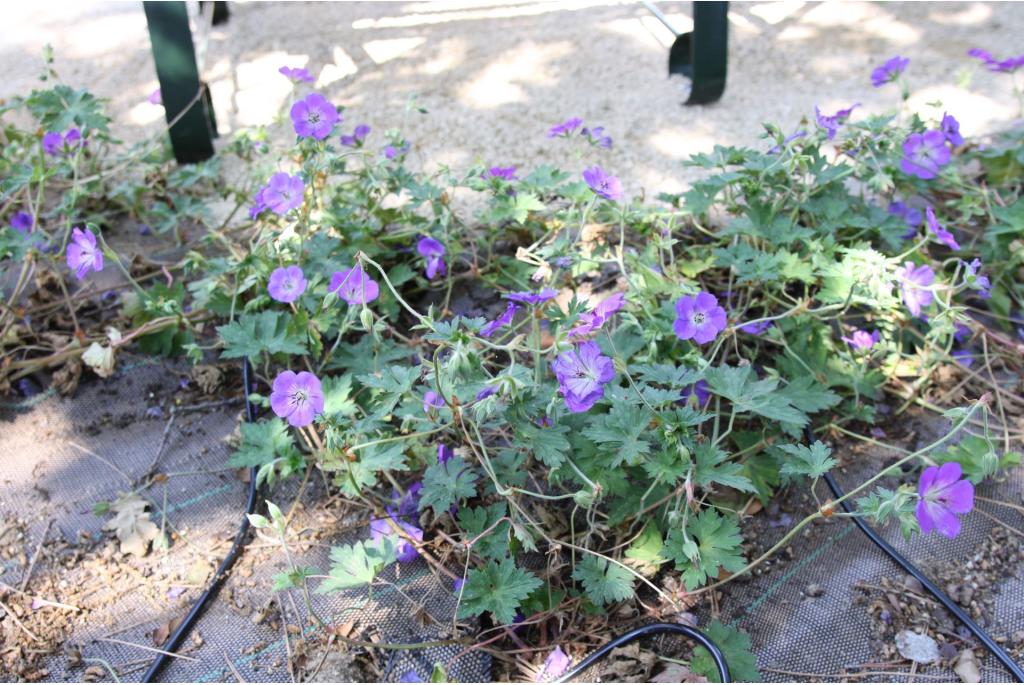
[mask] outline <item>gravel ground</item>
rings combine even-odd
[[[306,66],[319,78],[317,88],[346,108],[346,129],[361,121],[373,125],[378,143],[386,129],[400,126],[415,145],[414,164],[465,166],[474,163],[532,165],[551,162],[569,167],[590,162],[595,152],[575,162],[564,141],[549,141],[544,134],[549,126],[573,115],[605,128],[616,139],[613,151],[600,151],[601,164],[622,177],[630,192],[678,191],[696,174],[679,163],[690,154],[710,150],[714,144],[757,144],[762,121],[776,122],[793,132],[818,103],[828,112],[860,101],[859,115],[896,106],[896,87],[872,89],[870,69],[896,53],[910,57],[911,106],[924,113],[936,111],[924,104],[941,100],[970,133],[993,129],[1018,115],[1009,78],[979,70],[964,53],[978,45],[1004,56],[1019,50],[1019,28],[1024,25],[1024,5],[1015,3],[733,3],[730,15],[730,76],[724,100],[712,106],[682,107],[686,81],[666,78],[668,34],[640,4],[598,1],[457,0],[441,3],[231,3],[231,22],[210,32],[203,73],[212,87],[222,132],[270,121],[290,99],[290,85],[276,72],[279,65]],[[23,93],[34,86],[43,44],[56,47],[59,72],[66,81],[110,98],[120,136],[129,141],[158,132],[164,110],[145,101],[156,83],[141,4],[91,2],[12,6],[0,31],[0,64],[5,72],[0,97]],[[690,3],[660,3],[681,31],[689,27]],[[429,114],[408,113],[406,104],[413,92]]]

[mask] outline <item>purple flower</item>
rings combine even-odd
[[[418,506],[421,493],[423,486],[422,482],[417,481],[410,486],[403,496],[395,489],[392,490],[391,500],[395,510],[399,517],[410,517],[415,515],[418,511]]]
[[[437,451],[437,464],[446,464],[454,455],[454,451],[448,445],[441,443],[443,444],[438,444]]]
[[[767,154],[776,154],[781,151],[782,147],[797,139],[804,137],[808,134],[804,130],[800,130],[790,135],[785,137],[780,145],[776,145],[768,150]]]
[[[931,233],[935,236],[938,241],[953,250],[959,250],[960,247],[954,236],[940,225],[932,208],[930,206],[925,209],[927,227]]]
[[[553,299],[557,296],[557,291],[550,288],[546,288],[536,293],[525,291],[508,293],[503,296],[511,301],[526,304],[536,304]]]
[[[101,272],[104,266],[104,259],[102,250],[97,244],[97,239],[91,230],[87,228],[83,231],[78,228],[73,228],[71,243],[67,246],[66,261],[69,268],[75,271],[76,277],[81,281],[90,270]]]
[[[612,138],[604,134],[604,127],[595,127],[591,129],[584,127],[581,131],[581,135],[587,138],[589,143],[592,145],[606,149],[610,149],[613,144]]]
[[[625,303],[625,293],[617,292],[601,301],[592,311],[583,313],[579,316],[579,323],[569,331],[569,338],[575,340],[598,331],[609,318],[623,307]]]
[[[560,646],[556,646],[556,648],[549,654],[545,660],[541,670],[534,676],[534,682],[542,682],[546,679],[552,679],[560,677],[568,668],[571,662],[570,658],[563,652]]]
[[[916,228],[922,223],[923,216],[920,210],[901,201],[894,201],[889,204],[887,212],[891,215],[900,216],[910,229],[904,238],[912,237]]]
[[[940,124],[940,129],[943,133],[946,139],[952,146],[956,147],[962,145],[964,140],[960,132],[960,125],[956,118],[945,112]]]
[[[623,188],[619,179],[606,173],[601,167],[595,166],[583,171],[582,175],[584,180],[594,193],[610,201],[617,201],[623,198]]]
[[[498,392],[498,385],[493,385],[491,386],[487,386],[478,392],[475,396],[476,401],[480,401],[494,395]]]
[[[253,203],[249,209],[249,215],[250,219],[256,219],[262,212],[266,211],[268,207],[264,198],[267,188],[263,187],[256,192],[253,197]]]
[[[425,275],[431,281],[438,275],[444,276],[446,272],[446,266],[443,257],[446,251],[444,245],[438,241],[430,237],[422,237],[417,243],[416,249],[419,254],[426,259]]]
[[[974,364],[974,354],[969,348],[963,347],[962,348],[956,349],[952,351],[951,356],[964,367],[969,368]]]
[[[423,400],[423,412],[429,414],[432,409],[440,409],[445,407],[445,401],[439,394],[432,390],[429,390],[425,392]]]
[[[748,334],[757,336],[760,335],[769,329],[773,327],[774,323],[770,321],[761,321],[747,324],[739,327],[741,331]]]
[[[705,406],[710,398],[709,386],[705,380],[700,380],[695,383],[685,387],[682,391],[681,396],[681,400],[684,404],[688,403],[691,397],[695,399],[698,408]]]
[[[361,147],[362,143],[367,137],[371,130],[370,126],[364,124],[360,124],[355,127],[352,135],[342,135],[340,141],[343,146],[352,147]]]
[[[302,204],[304,197],[304,183],[299,175],[290,175],[284,172],[279,172],[274,174],[261,194],[260,200],[270,209],[277,214],[284,215],[289,211],[298,207]]]
[[[77,128],[71,128],[66,133],[50,132],[45,134],[42,140],[44,151],[48,154],[52,156],[64,155],[69,154],[82,143],[81,131]]]
[[[18,232],[26,235],[30,232],[34,225],[34,219],[31,213],[23,211],[17,211],[10,219],[10,226]]]
[[[907,261],[904,266],[896,269],[895,274],[900,283],[902,299],[913,316],[920,316],[923,307],[930,305],[933,300],[933,294],[929,288],[934,280],[935,273],[928,265],[915,266],[913,262]]]
[[[329,293],[334,293],[350,305],[365,304],[375,300],[379,295],[379,285],[363,271],[359,264],[346,271],[333,273],[329,285]]]
[[[960,531],[961,523],[956,515],[969,513],[973,507],[974,487],[968,480],[961,480],[962,470],[960,463],[950,462],[938,467],[929,467],[922,472],[919,483],[919,493],[920,499],[917,505],[916,514],[922,533],[928,534],[934,529],[949,538],[955,538]]]
[[[403,155],[411,149],[410,143],[405,142],[397,148],[392,145],[388,145],[384,148],[383,153],[384,157],[389,160],[393,160],[400,155]]]
[[[162,105],[162,96],[161,89],[157,88],[147,98],[149,103],[155,105]]]
[[[988,70],[993,72],[1010,73],[1016,71],[1019,67],[1024,66],[1024,55],[1008,58],[1004,60],[997,60],[992,56],[990,52],[977,48],[972,48],[967,54],[982,61]]]
[[[284,303],[291,303],[298,299],[306,289],[307,283],[302,270],[299,266],[292,265],[287,267],[279,267],[272,272],[268,282],[268,293],[273,300]]]
[[[310,74],[308,70],[304,68],[294,68],[283,66],[278,71],[294,83],[310,83],[314,81],[314,77]]]
[[[573,117],[561,123],[550,128],[547,134],[547,138],[564,137],[568,137],[578,129],[582,123],[582,119]]]
[[[371,539],[375,542],[379,542],[383,539],[391,539],[395,544],[397,561],[401,563],[410,563],[420,556],[416,547],[404,537],[394,531],[388,521],[389,519],[395,523],[409,536],[421,543],[423,539],[423,530],[401,519],[396,520],[395,512],[388,510],[388,518],[372,520],[370,525]]]
[[[962,342],[970,338],[972,334],[972,331],[970,327],[962,323],[957,323],[955,326],[954,337],[955,341]]]
[[[505,311],[495,319],[485,324],[480,330],[480,335],[488,338],[492,336],[500,329],[511,324],[519,307],[513,302],[509,302],[506,307]]]
[[[849,117],[854,109],[860,106],[860,102],[847,108],[838,110],[834,115],[824,115],[818,106],[815,106],[815,115],[818,126],[826,130],[828,140],[833,140],[837,133],[839,128]]]
[[[854,348],[860,350],[866,350],[871,348],[880,340],[880,333],[876,330],[871,333],[858,329],[849,337],[843,336],[842,340]]]
[[[329,136],[335,124],[339,122],[341,118],[334,105],[321,95],[317,93],[313,93],[298,101],[291,106],[290,114],[296,134],[300,137],[310,137],[318,140],[322,140]]]
[[[286,418],[291,426],[300,427],[311,424],[315,416],[323,412],[324,406],[324,398],[320,380],[312,373],[303,371],[296,374],[288,369],[278,374],[273,383],[270,404],[277,417]]]
[[[991,282],[987,275],[978,273],[983,264],[980,259],[976,258],[969,263],[962,262],[967,274],[967,278],[968,284],[980,291],[980,296],[986,299],[991,298]]]
[[[465,578],[458,578],[453,581],[453,592],[457,594],[460,593],[462,589],[465,584]]]
[[[909,134],[903,144],[904,157],[901,161],[900,168],[905,174],[925,180],[933,179],[937,176],[941,168],[950,161],[951,153],[946,144],[946,135],[940,130],[929,130],[922,134],[918,133]]]
[[[596,402],[604,396],[604,385],[612,380],[615,375],[614,364],[611,358],[602,355],[597,343],[589,341],[559,355],[551,365],[559,384],[559,388],[563,395],[569,411],[576,413],[588,411]]]
[[[692,339],[699,344],[704,344],[713,340],[727,325],[727,319],[725,311],[718,303],[717,297],[707,292],[700,292],[695,297],[684,296],[677,301],[675,306],[677,317],[674,323],[674,330],[678,338],[682,340]]]
[[[499,178],[508,181],[516,180],[517,178],[516,173],[517,167],[513,165],[508,167],[494,166],[490,167],[488,171],[484,174],[485,178]]]
[[[398,682],[403,683],[421,683],[425,682],[418,674],[415,670],[409,670],[403,674],[400,678]]]
[[[909,64],[909,58],[894,56],[882,65],[874,69],[871,74],[872,85],[877,88],[894,81],[900,76]]]

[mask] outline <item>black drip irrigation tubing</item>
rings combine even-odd
[[[201,616],[207,605],[217,594],[226,577],[246,543],[250,526],[248,515],[255,513],[259,498],[257,484],[257,467],[252,467],[249,472],[249,490],[245,514],[230,551],[218,567],[212,581],[193,606],[182,622],[161,648],[163,652],[155,658],[140,682],[149,683],[154,682],[157,676]],[[246,421],[252,423],[255,419],[255,410],[249,399],[252,390],[251,377],[251,368],[247,359],[242,366],[243,387],[245,395]]]
[[[593,652],[572,669],[553,682],[560,683],[568,682],[579,676],[594,664],[604,658],[613,650],[641,638],[661,634],[675,634],[685,636],[697,642],[709,651],[719,672],[721,683],[731,683],[729,668],[721,651],[717,645],[701,631],[686,625],[667,623],[656,623],[639,627],[612,640]]]
[[[898,552],[859,516],[851,516],[852,520],[865,536],[908,573],[918,580],[926,590],[930,593],[973,634],[976,639],[1011,673],[1018,682],[1024,683],[1024,669],[999,645],[960,607],[915,566]],[[833,495],[838,499],[844,497],[844,492],[830,473],[825,473],[824,478]],[[847,501],[843,500],[840,505],[846,513],[854,513]],[[812,443],[816,439],[811,429],[807,427],[805,432],[808,440]]]

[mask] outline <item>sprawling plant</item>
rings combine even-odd
[[[251,398],[269,410],[258,422],[243,425],[232,466],[255,466],[267,484],[320,469],[340,492],[375,512],[365,540],[335,548],[330,569],[291,568],[277,584],[330,591],[373,586],[383,567],[422,558],[452,579],[461,618],[484,616],[495,623],[535,622],[560,611],[591,611],[643,595],[675,611],[769,556],[816,517],[839,515],[839,501],[826,500],[758,559],[746,558],[740,518],[786,485],[813,485],[839,463],[825,440],[838,435],[878,443],[884,436],[883,394],[942,412],[925,394],[940,370],[954,366],[987,395],[950,411],[950,435],[897,461],[925,466],[917,486],[876,474],[843,497],[876,521],[897,520],[906,535],[935,531],[953,537],[972,506],[974,485],[1020,459],[1010,449],[1004,413],[1024,400],[996,379],[992,366],[1019,366],[1024,214],[1020,129],[981,145],[963,139],[955,116],[938,108],[854,118],[855,107],[816,116],[791,135],[768,125],[763,149],[719,147],[688,162],[707,172],[689,191],[646,203],[630,198],[608,167],[612,137],[574,117],[549,129],[553,145],[576,146],[581,169],[485,167],[422,173],[406,166],[413,147],[399,133],[354,126],[299,73],[290,118],[296,144],[275,153],[264,130],[241,133],[223,154],[244,158],[256,183],[219,191],[248,209],[248,218],[213,227],[192,189],[215,181],[216,165],[160,172],[160,200],[138,186],[119,187],[96,150],[111,141],[97,101],[60,85],[10,105],[29,109],[47,135],[6,128],[2,213],[12,224],[0,237],[0,252],[23,272],[2,314],[5,357],[0,379],[17,380],[20,369],[82,357],[101,376],[112,371],[116,348],[136,338],[154,352],[250,361],[264,384]],[[42,357],[27,346],[18,303],[27,268],[57,269],[58,257],[81,282],[112,260],[138,291],[125,301],[127,332],[105,340],[76,328],[75,339]],[[123,215],[165,216],[176,231],[183,211],[212,226],[201,244],[175,266],[186,278],[148,285],[104,243],[105,216],[90,205],[102,196]],[[895,57],[871,74],[874,86],[902,85],[909,60]],[[276,507],[253,523],[276,533],[287,551],[287,516]],[[542,552],[554,560],[544,571],[520,562],[525,551]],[[974,435],[952,444],[959,427]]]

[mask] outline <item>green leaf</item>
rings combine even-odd
[[[344,545],[332,548],[330,556],[332,564],[329,576],[317,589],[318,594],[367,585],[388,565],[396,561],[396,553],[391,539],[384,537],[377,543],[366,541],[360,541],[352,545]]]
[[[793,424],[800,427],[806,425],[809,420],[807,415],[794,406],[792,400],[777,392],[778,379],[755,380],[751,378],[753,370],[750,366],[733,367],[729,366],[722,366],[705,369],[705,378],[713,392],[731,400],[739,409],[757,414],[773,420]]]
[[[338,415],[347,417],[355,414],[357,407],[355,401],[351,398],[352,390],[352,377],[348,373],[339,377],[327,377],[322,380],[322,389],[324,397],[324,404],[323,415],[330,417]]]
[[[718,646],[730,671],[731,680],[735,682],[762,682],[762,678],[757,669],[757,660],[751,649],[751,639],[747,634],[739,630],[724,625],[716,618],[706,628],[704,632],[712,642]],[[721,682],[721,677],[712,657],[706,648],[699,646],[694,649],[689,668],[693,673],[704,676],[711,682]]]
[[[516,425],[516,436],[519,444],[532,451],[533,455],[551,469],[555,469],[562,465],[566,455],[570,450],[570,444],[564,436],[570,429],[566,426],[557,424],[547,427],[540,427],[530,421],[526,420]]]
[[[433,508],[436,515],[440,515],[462,500],[476,495],[475,481],[477,476],[461,456],[453,456],[444,463],[435,463],[428,466],[424,473],[419,509],[422,511],[429,507]]]
[[[742,539],[738,525],[732,518],[723,517],[713,509],[706,509],[688,520],[685,536],[682,529],[675,529],[670,532],[665,547],[667,554],[675,561],[677,570],[683,571],[683,579],[687,590],[693,590],[719,575],[720,569],[730,572],[736,572],[742,569],[745,563],[740,550]]]
[[[224,358],[248,357],[254,361],[263,351],[272,354],[281,353],[298,355],[307,353],[304,332],[291,330],[289,324],[291,317],[286,313],[267,310],[256,314],[246,314],[239,317],[237,321],[217,328],[218,333],[225,344],[225,348],[220,355]]]
[[[728,461],[729,455],[708,442],[701,442],[695,448],[696,468],[694,482],[698,485],[705,488],[713,484],[717,484],[745,492],[755,493],[756,489],[751,481],[746,476],[740,474],[744,469],[743,464]]]
[[[346,460],[338,466],[334,465],[325,466],[325,470],[348,471],[338,477],[335,482],[342,488],[343,492],[351,497],[357,497],[365,488],[371,488],[376,485],[378,481],[377,474],[384,470],[397,471],[407,471],[409,468],[405,460],[404,446],[402,442],[373,445],[358,451],[356,461],[350,462]]]
[[[592,555],[586,555],[576,567],[573,573],[573,578],[582,583],[589,599],[596,605],[602,605],[630,599],[634,594],[633,586],[634,576],[626,569],[603,558]]]
[[[625,463],[633,465],[637,463],[640,457],[649,453],[650,444],[640,438],[655,415],[643,406],[616,403],[608,414],[594,416],[592,425],[583,431],[584,436],[598,444],[600,448],[610,459],[609,463],[611,468],[616,468]]]
[[[26,100],[26,104],[31,112],[40,122],[45,130],[62,131],[75,126],[107,133],[109,118],[103,113],[101,101],[85,90],[75,90],[65,85],[56,85],[52,89],[41,91],[33,91]]]
[[[361,375],[357,378],[364,386],[375,390],[374,396],[377,412],[384,414],[390,413],[401,400],[403,396],[411,390],[419,376],[419,367],[393,365],[384,369],[378,373]]]
[[[495,525],[500,520],[507,515],[507,505],[503,501],[484,507],[461,508],[458,513],[458,522],[463,531],[463,542],[467,543],[480,536],[488,529],[492,528],[487,534],[475,542],[472,549],[483,558],[501,558],[507,556],[509,549],[509,542],[510,524],[507,520]]]
[[[912,486],[904,485],[895,490],[882,487],[878,487],[868,495],[856,500],[859,511],[862,515],[870,517],[876,524],[883,524],[892,518],[899,520],[902,533],[907,540],[920,529],[916,516],[916,507],[918,498]]]
[[[776,396],[783,398],[800,410],[809,413],[814,413],[834,406],[841,401],[841,397],[807,375],[797,378],[781,389],[776,392]]]
[[[784,474],[805,475],[811,478],[820,478],[838,463],[831,455],[831,449],[819,440],[808,447],[804,445],[795,445],[789,444],[776,446],[781,450],[794,457],[796,460],[788,460],[783,463],[780,472]]]
[[[987,439],[981,436],[967,436],[943,453],[934,456],[935,460],[940,464],[951,462],[959,463],[965,476],[975,485],[980,484],[983,480],[996,474],[999,470],[1020,464],[1021,455],[1012,451],[999,457],[992,443]]]
[[[521,603],[537,588],[543,583],[532,574],[517,568],[511,558],[505,558],[499,561],[490,560],[483,569],[474,569],[469,572],[463,589],[462,602],[459,607],[458,618],[466,618],[480,615],[490,611],[497,623],[509,624],[514,621],[516,611]]]
[[[297,454],[292,435],[283,420],[277,417],[253,423],[244,423],[240,424],[241,443],[228,461],[228,465],[236,468],[258,466],[262,466],[280,458],[287,458]]]
[[[660,566],[667,561],[662,555],[664,545],[663,536],[655,521],[650,521],[625,552],[625,556],[629,561],[627,562],[645,576],[651,576],[655,574]]]

